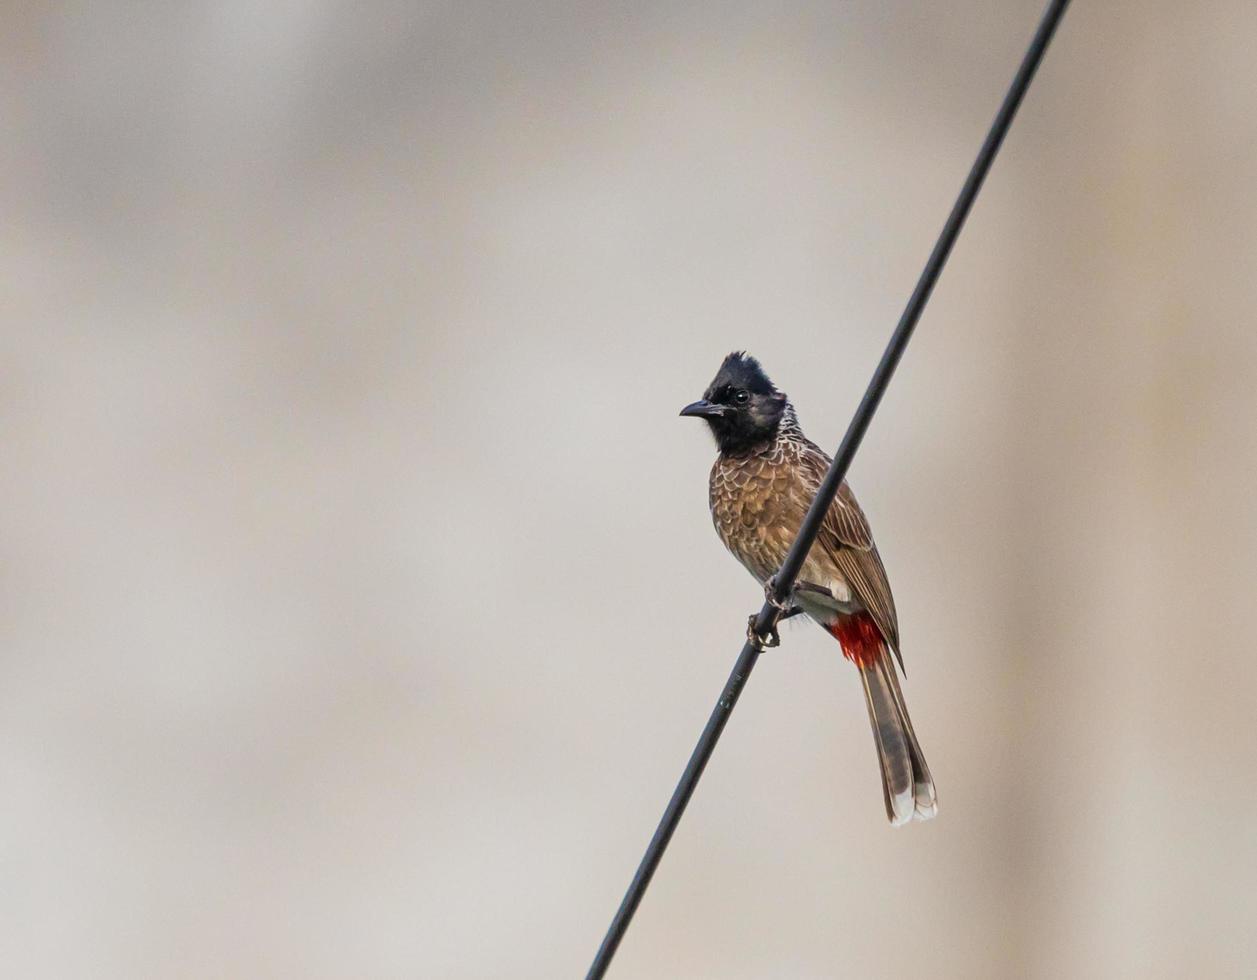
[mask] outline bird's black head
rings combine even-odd
[[[721,452],[731,454],[742,452],[773,438],[776,433],[788,404],[787,397],[774,386],[756,359],[743,352],[734,352],[727,356],[701,400],[685,407],[680,415],[704,418],[711,428]]]

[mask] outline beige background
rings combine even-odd
[[[677,415],[732,347],[749,347],[795,400],[810,435],[835,446],[1037,20],[1039,1],[869,3],[10,3],[0,19],[0,259],[4,329],[0,335],[0,949],[10,977],[558,978],[582,976],[736,653],[758,589],[720,548],[705,511],[710,439]],[[854,675],[820,631],[800,626],[760,666],[616,962],[615,978],[1243,978],[1257,971],[1257,659],[1255,252],[1257,248],[1257,10],[1251,2],[1184,3],[1077,3],[1055,44],[852,473],[897,589],[915,722],[940,785],[940,819],[895,833],[885,826],[867,722]]]

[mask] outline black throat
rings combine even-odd
[[[780,429],[780,419],[767,426],[763,425],[749,424],[741,420],[735,419],[728,421],[736,424],[713,424],[712,429],[720,454],[724,456],[746,456],[768,449],[774,442]],[[726,419],[718,422],[725,423]]]

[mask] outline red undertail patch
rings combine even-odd
[[[845,657],[861,668],[873,665],[879,658],[883,641],[881,634],[872,617],[865,610],[849,616],[841,616],[826,629],[840,642]]]

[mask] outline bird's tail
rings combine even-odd
[[[937,802],[934,784],[910,720],[890,651],[866,612],[859,613],[832,631],[843,645],[844,653],[860,670],[881,771],[887,815],[892,825],[899,826],[914,819],[927,820],[937,815]]]

